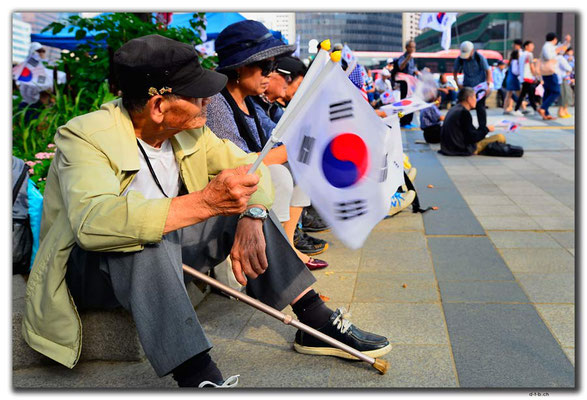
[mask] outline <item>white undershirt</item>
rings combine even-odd
[[[163,189],[169,198],[178,196],[181,182],[178,165],[171,144],[169,140],[164,141],[160,148],[155,148],[149,145],[140,139],[138,139],[148,157],[152,167]],[[131,189],[140,192],[147,199],[157,199],[165,197],[155,182],[141,151],[138,149],[139,153],[140,169],[131,183],[122,195],[126,195]]]

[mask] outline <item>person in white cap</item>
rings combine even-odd
[[[380,76],[375,82],[374,87],[375,85],[375,90],[380,94],[390,89],[391,89],[391,73],[387,68],[383,68],[381,71]]]
[[[460,55],[455,61],[453,72],[454,80],[458,83],[457,77],[458,73],[463,72],[463,85],[458,84],[460,90],[464,87],[469,87],[473,88],[481,83],[486,82],[487,86],[486,95],[477,101],[475,109],[476,110],[479,128],[487,126],[487,116],[486,112],[485,101],[488,96],[493,86],[493,80],[491,70],[485,57],[475,50],[473,43],[469,41],[465,41],[460,46]]]
[[[385,67],[390,73],[393,71],[394,67],[394,59],[390,57],[390,58],[387,59],[387,63]]]
[[[27,108],[25,120],[29,121],[37,116],[41,109],[50,102],[50,91],[52,91],[53,83],[51,72],[44,67],[42,62],[46,55],[46,50],[43,45],[37,42],[32,42],[30,46],[28,55],[25,61],[19,64],[13,68],[13,78],[21,94],[22,100],[18,107],[19,111]]]

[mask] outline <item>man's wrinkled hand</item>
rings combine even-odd
[[[232,215],[244,212],[251,197],[255,193],[260,177],[256,174],[246,174],[251,165],[245,165],[234,169],[225,170],[212,179],[202,191],[202,196],[205,206],[209,209],[211,217],[221,215]]]
[[[247,277],[254,279],[265,272],[268,266],[265,250],[266,250],[266,243],[262,228],[263,224],[262,220],[244,217],[238,221],[234,242],[230,254],[233,272],[237,281],[242,285],[246,285],[247,281]]]

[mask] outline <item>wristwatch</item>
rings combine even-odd
[[[239,216],[239,220],[244,217],[249,217],[255,219],[266,220],[268,216],[268,212],[264,209],[259,207],[251,207],[244,212]]]

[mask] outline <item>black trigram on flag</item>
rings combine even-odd
[[[383,165],[380,170],[380,177],[379,182],[385,182],[387,178],[388,174],[388,164],[387,157],[388,159],[388,154],[386,154],[384,158],[384,162]]]
[[[340,102],[334,103],[329,106],[330,117],[330,121],[333,121],[345,118],[353,117],[353,109],[352,100],[346,100]]]
[[[300,147],[299,153],[297,159],[297,161],[308,165],[309,164],[311,152],[314,145],[316,139],[310,136],[304,136],[304,138]]]
[[[39,61],[34,58],[30,57],[27,61],[28,64],[34,67],[36,67],[39,63]]]
[[[346,220],[350,219],[364,215],[367,211],[367,204],[366,200],[352,200],[354,201],[340,202],[335,203],[335,208],[336,218],[340,220]]]

